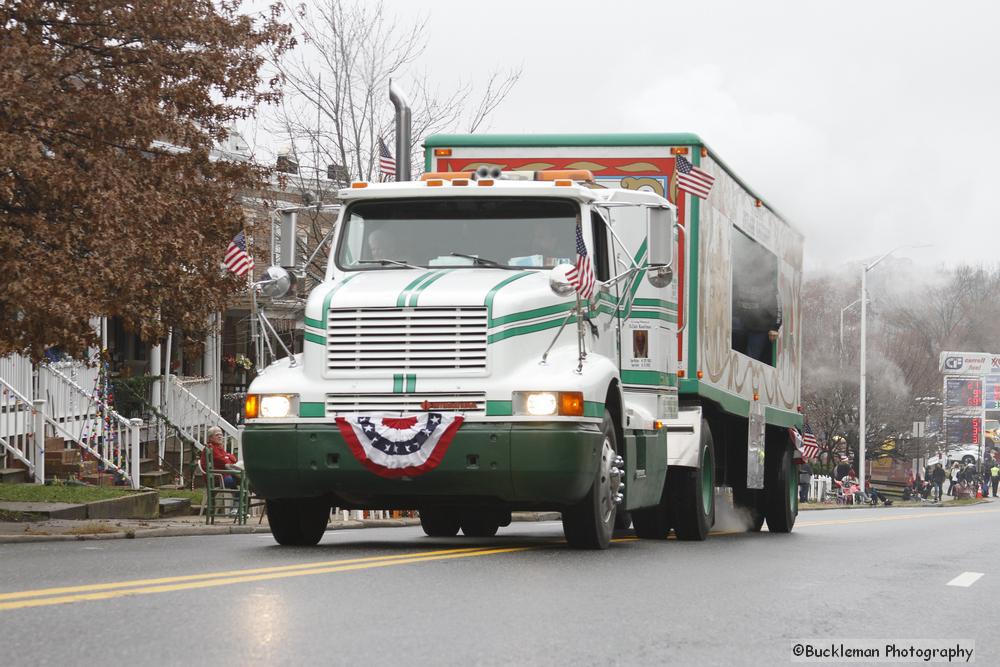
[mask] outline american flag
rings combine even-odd
[[[682,155],[676,155],[675,168],[678,188],[705,200],[712,189],[715,177],[695,166]]]
[[[583,239],[581,225],[576,225],[576,238],[577,262],[573,269],[567,272],[567,278],[577,291],[582,298],[589,299],[592,295],[594,291],[595,281],[592,263],[587,253],[586,246]]]
[[[805,423],[802,428],[802,435],[803,443],[802,447],[803,453],[803,457],[807,460],[817,458],[819,454],[819,449],[816,437],[809,426]]]
[[[396,164],[395,160],[380,136],[378,139],[379,163],[381,174],[394,177],[396,173]]]
[[[246,275],[254,268],[254,262],[247,250],[246,239],[242,229],[232,240],[228,247],[224,261],[226,268],[241,277]]]

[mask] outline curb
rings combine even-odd
[[[245,525],[200,525],[132,530],[125,530],[106,533],[41,535],[37,534],[24,534],[0,535],[0,544],[11,544],[43,542],[96,541],[101,540],[220,535],[270,534],[270,528],[261,524]],[[396,519],[339,520],[329,525],[326,531],[353,529],[417,526],[421,524],[418,518]],[[557,520],[562,516],[557,512],[515,512],[512,517],[512,521],[531,522]]]

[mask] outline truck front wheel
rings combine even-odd
[[[284,546],[313,546],[318,544],[326,530],[329,521],[331,506],[327,502],[320,499],[270,499],[266,501],[266,510],[272,535],[277,543]]]
[[[421,526],[426,535],[430,537],[452,537],[456,536],[460,527],[458,512],[452,509],[436,508],[425,508],[420,511],[420,518]]]
[[[592,486],[586,497],[578,504],[563,511],[562,518],[565,537],[571,547],[586,549],[604,549],[608,547],[614,529],[617,506],[616,497],[621,479],[621,473],[616,466],[617,452],[617,443],[614,425],[610,412],[605,410],[602,425],[603,438],[600,450],[597,468]]]
[[[714,441],[707,420],[702,420],[699,447],[699,469],[673,468],[668,470],[667,490],[673,489],[672,494],[673,526],[678,540],[695,541],[705,540],[715,521]]]

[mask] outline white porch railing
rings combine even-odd
[[[40,365],[37,371],[37,394],[46,397],[44,405],[44,419],[51,432],[86,451],[102,463],[105,469],[117,472],[134,488],[140,488],[140,452],[142,419],[126,419],[110,408],[104,400],[99,398],[54,366]]]
[[[44,482],[44,428],[40,423],[38,407],[15,386],[15,382],[9,382],[0,376],[0,462],[11,457],[22,463],[36,482]],[[37,442],[41,443],[41,450],[32,445]]]
[[[186,437],[180,437],[181,461],[185,461],[185,446],[187,438],[193,441],[195,447],[200,453],[207,441],[207,430],[214,425],[220,427],[226,436],[226,449],[242,460],[242,431],[222,417],[204,398],[209,398],[210,394],[204,393],[213,391],[214,384],[210,378],[186,379],[182,380],[170,374],[166,390],[166,419]],[[161,459],[165,453],[161,451]]]

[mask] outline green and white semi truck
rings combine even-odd
[[[324,282],[313,291],[306,304],[304,352],[266,367],[249,388],[243,448],[246,470],[257,493],[266,499],[272,533],[281,544],[314,544],[321,538],[332,506],[361,509],[419,509],[424,532],[435,537],[493,535],[518,510],[560,510],[566,538],[573,547],[607,548],[614,528],[632,524],[641,538],[704,540],[714,522],[718,487],[730,487],[734,504],[745,509],[751,529],[790,532],[797,512],[796,449],[789,428],[799,425],[801,235],[731,172],[697,136],[686,134],[435,136],[426,141],[426,173],[417,181],[354,184],[338,193],[342,204]]]

